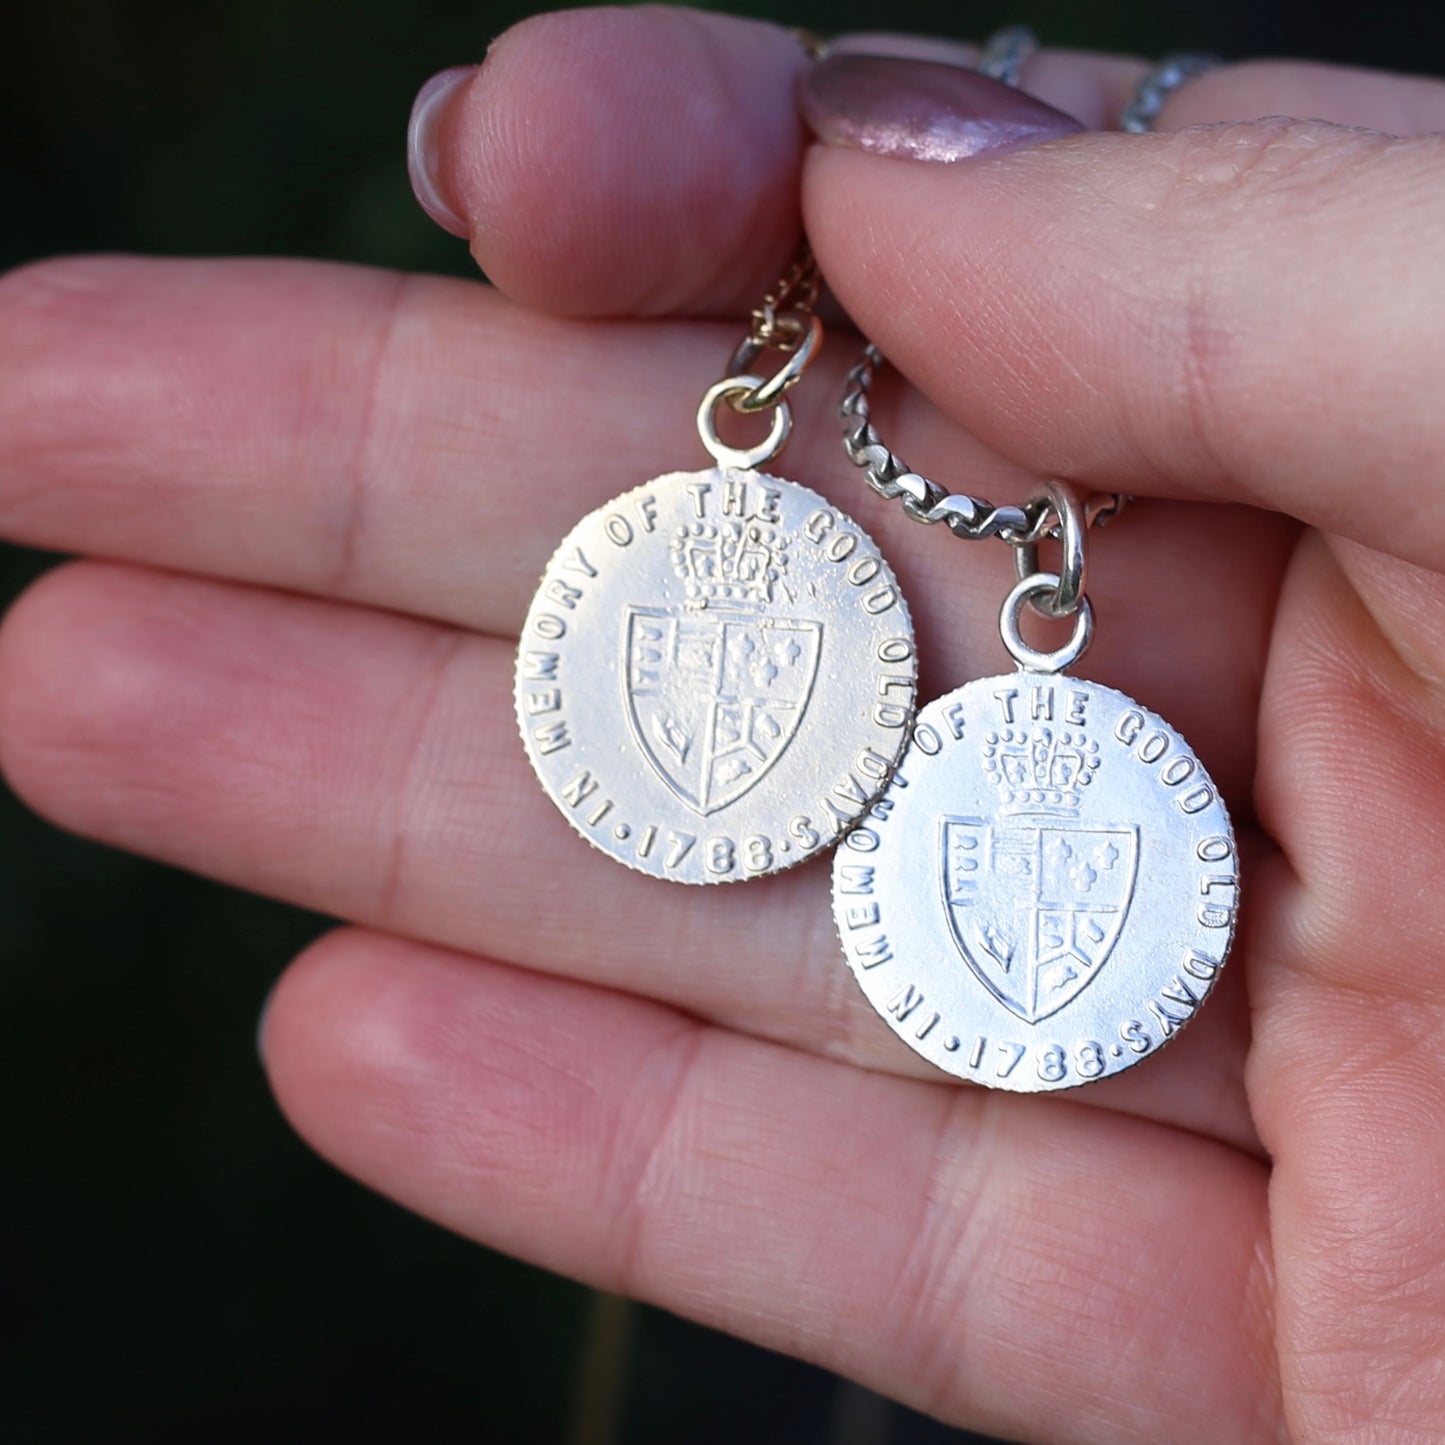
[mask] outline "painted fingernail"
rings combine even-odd
[[[884,155],[940,162],[955,162],[983,154],[993,155],[1084,131],[1080,122],[1018,90],[960,66],[918,59],[844,53],[827,57],[801,73],[799,99],[802,115],[822,142]]]
[[[469,227],[445,194],[440,181],[440,153],[438,143],[441,125],[449,104],[460,86],[476,74],[476,66],[456,66],[434,75],[423,85],[414,102],[409,123],[407,151],[409,177],[416,199],[430,218],[454,236],[468,237]]]

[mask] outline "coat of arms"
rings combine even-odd
[[[1003,800],[999,813],[990,819],[948,816],[941,819],[940,854],[942,891],[954,939],[970,968],[994,996],[1023,1021],[1035,1025],[1073,1000],[1104,967],[1121,931],[1132,900],[1140,844],[1137,827],[1080,822],[1077,807],[1099,764],[1098,747],[1083,734],[1040,727],[989,733],[984,740],[984,763]]]
[[[677,608],[628,607],[625,620],[625,694],[627,718],[638,747],[673,793],[700,815],[709,815],[742,797],[774,766],[796,734],[817,677],[823,629],[819,621],[775,615],[771,609],[775,590],[787,569],[786,540],[758,521],[699,522],[679,529],[670,547],[674,568],[687,585],[688,601]]]

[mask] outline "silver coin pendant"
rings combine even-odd
[[[516,672],[515,705],[526,752],[546,792],[574,829],[611,858],[654,877],[692,884],[737,882],[793,866],[832,846],[879,796],[903,753],[913,712],[916,670],[912,624],[896,581],[871,539],[846,515],[809,488],[750,469],[723,467],[661,476],[591,512],[567,535],[547,568],[523,625]]]
[[[920,1055],[955,1077],[1018,1093],[1065,1089],[1117,1074],[1158,1052],[1195,1016],[1214,984],[1230,948],[1238,905],[1238,860],[1233,831],[1218,790],[1184,740],[1161,719],[1114,689],[1066,676],[1023,671],[972,682],[922,708],[894,782],[836,852],[833,871],[834,914],[847,960],[869,1001],[898,1036]]]

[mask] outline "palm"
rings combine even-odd
[[[1415,959],[1437,947],[1429,886],[1437,872],[1439,578],[1259,511],[1178,501],[1142,504],[1093,544],[1098,640],[1081,671],[1129,692],[1179,726],[1231,798],[1248,866],[1246,928],[1216,998],[1181,1042],[1143,1069],[1064,1098],[1002,1097],[937,1082],[869,1012],[838,958],[819,866],[733,891],[671,888],[626,873],[587,850],[542,800],[518,747],[508,704],[514,633],[552,545],[583,512],[651,475],[701,462],[690,418],[735,338],[736,323],[547,321],[480,287],[312,266],[90,262],[18,274],[0,285],[10,372],[0,405],[0,517],[11,536],[137,564],[82,563],[42,582],[6,626],[0,742],[16,785],[64,825],[355,921],[291,969],[268,1021],[267,1056],[282,1103],[316,1147],[374,1186],[475,1238],[818,1359],[941,1414],[1046,1439],[1274,1439],[1283,1409],[1346,1435],[1369,1392],[1320,1403],[1351,1341],[1378,1352],[1354,1377],[1432,1392],[1437,1312],[1432,981]],[[994,624],[1011,563],[1003,548],[931,534],[868,496],[844,463],[828,413],[853,343],[837,339],[798,395],[800,433],[780,469],[828,493],[872,531],[898,572],[919,624],[925,697],[1004,664]],[[891,438],[916,463],[987,496],[1015,493],[1029,472],[992,451],[900,387],[879,402]],[[759,281],[749,274],[724,298],[693,277],[698,309],[745,310]],[[780,209],[768,260],[785,251],[790,215]]]

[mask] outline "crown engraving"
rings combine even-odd
[[[702,608],[721,601],[733,605],[765,606],[773,601],[775,586],[782,580],[787,568],[787,539],[778,535],[777,531],[756,521],[730,521],[721,523],[701,522],[679,527],[672,540],[669,554],[674,570],[685,585],[689,607]]]
[[[1005,812],[1072,814],[1078,811],[1083,789],[1090,784],[1099,765],[1098,745],[1081,732],[1060,731],[1044,727],[1029,729],[1007,729],[986,734],[983,755],[986,772],[999,791]]]

